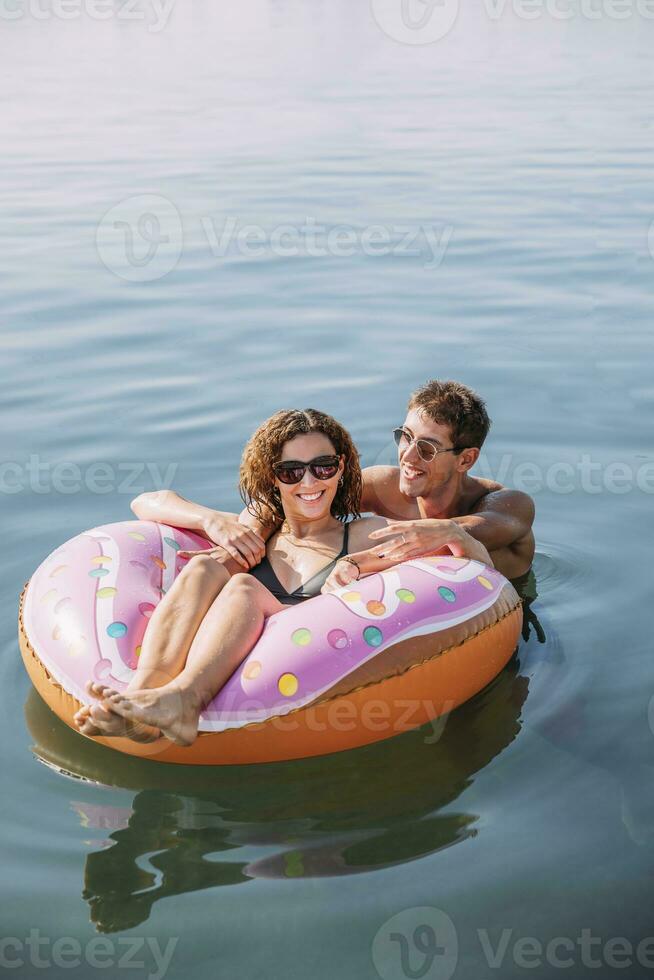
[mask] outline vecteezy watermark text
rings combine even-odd
[[[566,460],[555,460],[545,465],[515,457],[512,453],[502,454],[497,466],[492,465],[488,457],[481,453],[476,465],[476,471],[482,476],[510,486],[527,493],[536,494],[545,490],[562,495],[578,492],[594,495],[605,493],[620,495],[636,490],[648,494],[654,494],[654,459],[635,465],[623,460],[602,461],[595,459],[588,453],[583,453],[573,462]]]
[[[301,723],[295,712],[274,716],[265,722],[277,731],[288,733],[303,730],[320,733],[329,731],[333,733],[347,733],[359,729],[386,737],[408,732],[425,727],[424,744],[434,744],[440,740],[444,733],[454,702],[450,698],[441,703],[425,698],[386,699],[370,698],[360,706],[346,697],[318,703],[303,709]],[[265,712],[265,705],[253,700],[239,707],[244,714],[258,710]]]
[[[261,257],[268,254],[283,258],[303,256],[318,258],[331,256],[348,258],[358,253],[372,257],[392,256],[397,257],[419,257],[425,269],[434,269],[440,266],[454,229],[448,225],[370,225],[360,228],[344,224],[332,226],[318,223],[314,217],[306,217],[302,224],[282,224],[269,229],[253,224],[244,225],[231,216],[220,223],[208,216],[202,219],[202,225],[213,255],[219,259],[234,253],[249,257]]]
[[[301,222],[269,225],[246,223],[233,216],[218,218],[211,215],[201,215],[193,219],[199,226],[194,235],[194,248],[198,242],[218,261],[236,257],[255,259],[267,256],[283,259],[300,258],[349,258],[356,255],[378,258],[387,257],[418,260],[426,270],[433,271],[441,266],[453,234],[453,226],[444,223],[352,225],[346,224],[329,225],[318,221],[314,216],[306,216]],[[96,234],[96,248],[102,263],[117,276],[130,282],[148,282],[163,278],[177,266],[184,249],[185,231],[190,231],[192,222],[189,218],[184,229],[181,213],[173,202],[161,195],[145,194],[124,199],[108,210],[99,223]]]
[[[11,21],[31,19],[38,21],[58,20],[65,21],[77,20],[83,17],[97,21],[106,21],[111,20],[145,24],[149,33],[159,33],[166,28],[176,0],[0,0],[0,20]]]
[[[654,936],[646,936],[636,944],[623,937],[602,937],[594,934],[591,928],[583,927],[576,935],[557,936],[544,940],[538,937],[518,934],[512,927],[499,930],[476,928],[474,940],[464,943],[468,959],[476,944],[480,960],[491,970],[499,971],[509,963],[528,972],[543,968],[567,970],[576,966],[594,970],[604,967],[623,969],[633,967],[654,970]],[[374,966],[382,980],[407,980],[418,977],[422,980],[449,980],[455,973],[459,959],[459,935],[453,919],[442,909],[428,906],[403,909],[383,923],[373,939],[371,953]]]
[[[633,492],[654,495],[654,458],[636,465],[623,460],[601,461],[584,452],[576,460],[553,460],[548,463],[525,460],[521,455],[506,453],[497,458],[482,453],[474,466],[478,475],[533,495],[546,492],[564,495],[581,492],[591,495],[606,493],[621,495]],[[8,460],[0,461],[0,494],[11,495],[27,491],[43,495],[51,493],[70,495],[82,492],[104,495],[114,492],[122,494],[137,494],[149,489],[165,490],[171,488],[178,469],[178,463],[158,464],[152,461],[90,462],[83,466],[69,460],[43,460],[39,454],[31,454],[26,461]],[[395,448],[387,445],[375,458],[376,463],[397,464],[397,454]]]
[[[434,745],[443,738],[455,702],[451,699],[436,701],[426,698],[376,698],[371,696],[361,703],[345,695],[307,705],[298,705],[285,712],[271,716],[267,705],[258,698],[251,697],[244,701],[239,700],[238,692],[227,693],[227,700],[222,706],[226,716],[234,723],[246,723],[254,729],[261,726],[286,734],[292,733],[343,734],[359,731],[371,732],[378,738],[384,738],[421,729],[421,739],[425,745]],[[257,660],[247,663],[244,670],[245,682],[256,676],[261,667]],[[108,665],[105,671],[98,672],[98,679],[110,686],[112,682],[111,669]],[[157,685],[162,686],[174,678],[161,669],[157,674]],[[286,682],[294,683],[296,679],[291,673],[283,676]],[[154,754],[160,750],[155,743],[151,743]],[[343,636],[346,646],[347,640],[344,631],[334,630]],[[182,707],[180,696],[178,703],[180,712]]]
[[[178,463],[168,463],[164,469],[154,462],[138,461],[125,461],[114,464],[102,461],[94,461],[83,467],[71,461],[61,460],[53,463],[43,459],[37,454],[31,454],[27,462],[7,461],[0,462],[0,494],[11,495],[27,491],[43,495],[52,493],[70,495],[82,492],[104,495],[111,493],[128,494],[139,494],[152,487],[156,489],[169,489],[177,473]],[[139,482],[145,475],[149,478],[147,487]]]
[[[475,12],[484,16],[491,22],[498,22],[509,13],[518,20],[529,22],[547,20],[563,22],[578,18],[590,21],[623,21],[636,17],[646,20],[654,20],[654,0],[482,0],[482,4],[474,7]],[[397,42],[408,45],[425,45],[434,43],[446,37],[454,28],[459,12],[459,0],[371,0],[372,16],[383,33]]]
[[[643,461],[638,463],[617,459],[597,459],[590,453],[584,452],[566,459],[556,458],[545,461],[526,458],[523,453],[505,453],[498,455],[482,451],[474,465],[474,474],[532,495],[547,492],[563,495],[578,493],[593,495],[606,494],[622,495],[634,492],[654,495],[654,455],[643,451],[640,455]],[[381,450],[369,460],[368,464],[398,466],[398,452],[393,442],[386,442]]]
[[[545,17],[561,21],[568,21],[578,16],[589,21],[607,20],[616,21],[626,20],[635,15],[648,20],[654,20],[654,0],[484,0],[484,7],[490,20],[497,21],[503,16],[507,8],[511,9],[517,18],[527,21],[539,20]]]
[[[28,965],[38,970],[45,970],[53,967],[74,969],[84,965],[93,969],[104,970],[111,968],[122,970],[139,970],[149,980],[163,980],[167,973],[179,938],[168,938],[163,949],[158,939],[150,937],[123,937],[115,940],[108,937],[94,937],[84,943],[74,937],[64,936],[55,939],[42,935],[40,929],[31,929],[28,936],[21,938],[15,936],[0,938],[0,969],[9,971],[21,970]]]

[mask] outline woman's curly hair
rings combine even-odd
[[[362,490],[362,479],[358,453],[347,430],[331,416],[313,409],[300,410],[281,410],[262,423],[250,438],[243,451],[239,477],[239,488],[241,496],[249,512],[264,524],[274,525],[285,519],[280,495],[274,481],[273,464],[279,460],[285,443],[299,435],[315,432],[324,434],[331,442],[337,455],[345,457],[342,478],[331,506],[331,514],[339,520],[344,521],[350,516],[358,517]]]

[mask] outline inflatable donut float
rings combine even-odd
[[[497,571],[473,560],[441,556],[411,560],[338,590],[289,607],[269,618],[256,645],[201,715],[199,736],[191,747],[179,747],[163,739],[147,745],[124,738],[95,738],[116,750],[165,762],[193,764],[241,764],[284,760],[326,754],[374,742],[420,726],[452,710],[484,688],[508,662],[518,643],[522,621],[522,604],[512,585]],[[74,713],[91,699],[84,688],[91,678],[123,690],[133,675],[150,615],[185,564],[177,556],[178,550],[207,548],[207,540],[192,532],[151,522],[129,521],[92,528],[60,546],[39,566],[21,594],[18,642],[32,683],[52,710],[72,728]]]

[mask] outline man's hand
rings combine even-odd
[[[230,577],[243,572],[243,565],[237,561],[221,546],[216,547],[197,551],[181,551],[177,552],[177,556],[185,560],[191,559],[196,556],[206,556],[218,563],[221,564]]]
[[[196,556],[205,555],[220,563],[224,564],[232,559],[227,550],[221,546],[217,546],[213,548],[197,550],[180,550],[176,553],[178,558],[189,559]]]
[[[222,549],[243,568],[247,571],[261,561],[265,555],[266,545],[262,538],[253,530],[242,523],[236,518],[225,518],[216,514],[207,517],[203,522],[203,530],[209,540]],[[178,551],[179,557],[190,557],[196,554],[214,554],[210,551]],[[220,561],[220,557],[215,558]]]
[[[370,538],[384,542],[371,549],[375,555],[396,563],[417,557],[436,554],[446,549],[455,556],[473,558],[492,566],[492,561],[486,548],[470,535],[453,520],[447,519],[421,519],[394,523],[370,533]]]
[[[321,589],[321,593],[326,593],[333,592],[339,588],[346,586],[358,580],[359,572],[356,565],[353,562],[345,560],[340,560],[335,566]]]

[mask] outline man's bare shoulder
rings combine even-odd
[[[507,489],[504,485],[496,481],[489,479],[468,475],[470,480],[477,490],[479,490],[483,495]]]
[[[362,473],[363,481],[363,487],[361,505],[362,512],[372,512],[382,516],[394,519],[404,519],[415,516],[414,512],[417,508],[411,507],[411,503],[401,492],[399,487],[400,467],[379,465],[365,468]]]
[[[471,513],[479,513],[485,511],[492,510],[505,513],[509,512],[524,519],[528,519],[531,525],[535,514],[535,507],[533,499],[525,492],[506,487],[494,481],[477,478],[476,482],[483,485],[484,491],[471,509]]]

